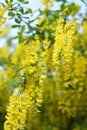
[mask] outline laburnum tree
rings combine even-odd
[[[34,11],[30,8],[28,0],[0,0],[0,45],[3,44],[1,39],[4,39],[5,43],[4,47],[0,47],[0,130],[63,130],[87,130],[87,12],[81,12],[81,8],[82,8],[79,4],[72,1],[64,0],[41,0],[42,7]],[[85,9],[87,5],[86,0],[79,0],[80,3],[84,4]]]

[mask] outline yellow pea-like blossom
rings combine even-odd
[[[63,25],[64,19],[63,18],[59,18],[58,22],[57,23],[58,26],[55,33],[55,42],[53,47],[52,60],[53,64],[55,65],[59,65],[59,59],[61,51],[64,46],[65,38],[66,40],[65,34],[63,30]]]
[[[10,4],[6,7],[2,8],[0,8],[0,25],[1,27],[3,23],[4,24],[6,20],[6,18],[4,18],[4,15],[5,13],[9,8],[12,4],[13,3],[8,3]]]
[[[48,2],[48,0],[42,0],[42,2],[41,0],[42,4],[47,4]]]
[[[6,117],[7,121],[5,122],[4,129],[7,130],[12,130],[10,129],[16,130],[20,129],[23,130],[25,126],[26,116],[26,112],[27,112],[24,105],[22,101],[22,98],[19,96],[21,95],[19,95],[14,92],[12,96],[10,98],[10,103],[7,109],[7,111],[8,113]]]

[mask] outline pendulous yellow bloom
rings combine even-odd
[[[1,27],[3,23],[4,24],[6,20],[6,18],[4,18],[4,15],[5,13],[12,4],[13,3],[8,3],[10,4],[6,7],[2,8],[0,6],[0,25]]]
[[[19,130],[24,130],[26,118],[26,113],[27,113],[26,109],[22,100],[23,100],[21,96],[22,95],[19,95],[14,92],[12,96],[10,98],[10,103],[7,109],[7,113],[8,111],[6,118],[7,119],[5,123],[4,128],[6,130],[16,130],[21,129]]]

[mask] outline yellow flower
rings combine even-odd
[[[47,4],[49,1],[50,0],[41,0],[42,4]]]

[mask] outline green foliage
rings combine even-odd
[[[14,78],[5,82],[0,85],[0,87],[7,86],[8,87],[12,86],[16,88],[18,85],[22,85],[24,88],[25,78],[24,76],[19,76],[21,77]]]
[[[87,4],[86,0],[81,0],[83,3],[87,5]]]

